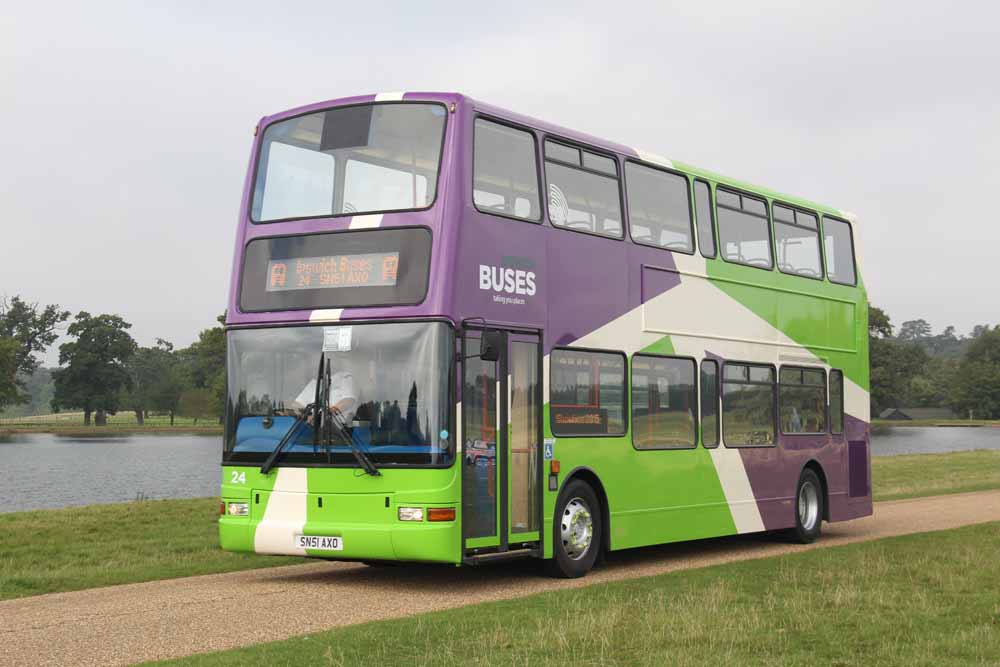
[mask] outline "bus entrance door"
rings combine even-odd
[[[476,356],[481,350],[480,332],[470,331],[465,337],[462,397],[462,438],[463,532],[466,557],[533,548],[539,543],[541,501],[540,488],[541,390],[541,361],[539,336],[505,331],[498,361],[486,361]]]

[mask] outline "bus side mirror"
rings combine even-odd
[[[496,362],[500,357],[503,340],[501,331],[488,330],[483,332],[481,339],[481,351],[479,356],[482,360]]]

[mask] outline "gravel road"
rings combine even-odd
[[[539,577],[536,562],[511,563],[475,568],[426,567],[370,568],[363,565],[327,562],[125,585],[0,602],[0,665],[93,665],[126,664],[254,644],[342,626],[573,587],[797,551],[1000,520],[1000,490],[880,503],[876,505],[875,516],[850,522],[824,525],[824,537],[812,546],[786,544],[761,536],[734,537],[612,553],[606,566],[579,580],[555,580]]]

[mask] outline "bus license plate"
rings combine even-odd
[[[308,549],[331,550],[338,551],[343,549],[343,538],[335,536],[323,536],[295,535],[295,547],[302,549]]]

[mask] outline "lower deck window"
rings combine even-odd
[[[826,433],[826,381],[825,372],[821,369],[815,369],[791,367],[782,367],[780,372],[779,393],[780,417],[781,432],[787,434]]]
[[[842,434],[844,431],[844,385],[843,372],[839,370],[831,370],[830,375],[830,410],[831,432],[835,434]]]
[[[635,355],[632,364],[632,404],[633,445],[638,449],[686,448],[696,446],[697,436],[695,413],[697,403],[695,379],[695,362],[690,359]]]
[[[728,446],[770,446],[775,444],[775,373],[773,367],[768,366],[734,363],[725,363],[723,372],[722,397],[723,432],[724,443]]]
[[[718,384],[718,361],[707,359],[702,361],[700,374],[701,390],[701,408],[702,442],[704,447],[708,448],[718,446],[719,442]]]
[[[551,395],[550,400],[551,426],[553,434],[559,436],[594,435],[624,435],[625,429],[625,356],[619,353],[583,351],[559,349],[553,351],[551,357]]]

